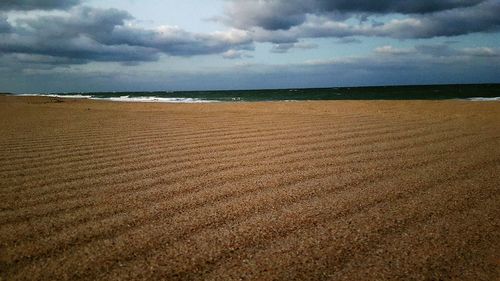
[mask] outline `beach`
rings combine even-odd
[[[194,104],[134,103],[39,97],[0,96],[0,280],[390,280],[498,280],[500,273],[500,103],[454,100],[432,101],[335,101],[220,103]]]

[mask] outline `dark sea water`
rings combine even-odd
[[[154,102],[183,102],[187,103],[206,102],[244,102],[267,101],[301,101],[324,100],[433,100],[456,99],[485,100],[500,101],[500,84],[468,84],[466,85],[436,85],[402,86],[356,87],[325,88],[309,89],[285,89],[263,90],[239,90],[209,91],[137,92],[110,92],[53,94],[49,93],[37,95],[73,98],[83,98],[119,101]]]

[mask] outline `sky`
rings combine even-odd
[[[500,0],[281,0],[50,0],[1,0],[0,5],[0,92],[26,93],[57,92],[212,90],[280,88],[339,87],[347,86],[466,83],[500,83]]]

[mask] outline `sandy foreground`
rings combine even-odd
[[[500,273],[500,102],[438,101],[350,101],[267,103],[173,104],[119,103],[97,101],[0,96],[0,280],[229,280],[240,279],[263,280],[499,280]]]

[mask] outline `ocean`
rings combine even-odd
[[[82,98],[102,100],[138,102],[160,102],[183,103],[230,102],[289,101],[342,100],[430,100],[463,99],[475,101],[500,101],[500,84],[457,84],[453,85],[434,85],[400,86],[354,87],[315,88],[303,89],[283,89],[249,90],[195,91],[165,91],[143,92],[105,92],[83,93],[41,93],[32,95],[47,96],[65,98]]]

